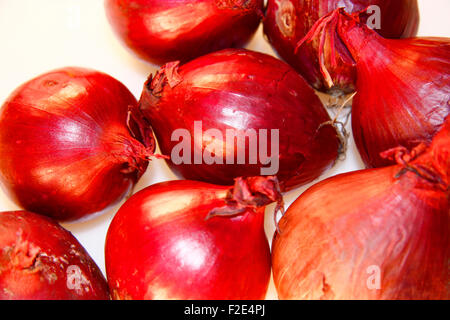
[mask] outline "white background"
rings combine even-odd
[[[122,45],[114,35],[105,17],[102,0],[0,0],[0,103],[2,103],[15,88],[24,82],[40,74],[59,67],[76,66],[93,68],[107,73],[124,83],[138,99],[139,98],[143,84],[149,74],[156,71],[157,67],[144,62],[138,59]],[[104,272],[104,241],[109,224],[121,203],[102,214],[87,221],[62,225],[70,230],[84,246]],[[419,0],[421,19],[419,36],[450,36],[450,0]],[[140,190],[153,183],[175,179],[163,160],[153,160],[147,172],[137,185],[135,191]],[[351,138],[346,159],[340,161],[318,180],[344,172],[351,171],[363,168]],[[275,55],[262,36],[261,27],[247,48]],[[274,229],[272,215],[273,205],[266,210],[266,234],[271,240]],[[20,209],[6,197],[0,189],[0,211]],[[285,194],[285,202],[288,207],[310,184]],[[267,297],[276,300],[276,294],[272,282]]]

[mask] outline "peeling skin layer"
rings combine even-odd
[[[12,267],[19,269],[34,269],[36,265],[37,260],[41,251],[41,249],[30,242],[22,239],[23,230],[19,228],[19,235],[15,244],[11,247],[4,248],[11,263]]]
[[[5,294],[13,299],[18,292],[25,294],[34,286],[46,285],[50,285],[58,280],[58,274],[52,270],[48,263],[56,263],[63,271],[66,267],[59,261],[58,257],[42,252],[40,247],[36,246],[33,242],[21,239],[22,229],[18,230],[20,234],[16,242],[12,245],[3,249],[3,253],[0,259],[1,268],[0,269],[0,279],[5,279],[2,281],[8,285],[4,289]]]
[[[278,2],[274,2],[278,5],[278,9],[275,15],[276,23],[282,35],[288,38],[295,36],[296,18],[295,8],[290,0],[282,0]]]
[[[172,62],[168,63],[160,68],[160,69],[157,73],[153,79],[152,75],[151,75],[146,85],[147,89],[151,91],[152,95],[156,97],[160,97],[165,85],[167,84],[171,87],[169,88],[173,88],[177,85],[182,82],[183,78],[179,75],[178,70],[180,62],[176,61],[177,62]]]
[[[23,211],[16,212],[1,212],[0,217],[0,299],[29,300],[41,300],[54,299],[58,300],[87,299],[109,299],[108,289],[104,278],[99,269],[87,253],[70,233],[54,222],[47,218]]]
[[[417,0],[295,0],[268,0],[264,21],[264,32],[278,55],[300,73],[312,86],[321,91],[338,94],[354,92],[356,77],[354,67],[351,62],[346,61],[345,56],[339,57],[336,66],[332,62],[330,49],[325,51],[325,62],[330,71],[335,86],[330,88],[321,73],[317,55],[320,42],[316,40],[311,42],[304,43],[296,52],[296,46],[306,35],[320,17],[339,7],[345,7],[346,11],[353,12],[363,10],[370,5],[377,5],[381,8],[382,27],[378,32],[384,37],[391,38],[412,37],[416,34],[419,20]],[[328,48],[333,45],[327,37],[325,46]]]

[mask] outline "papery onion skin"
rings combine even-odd
[[[146,133],[147,148],[140,141],[140,130],[132,118],[128,127],[129,108],[137,108],[137,101],[124,85],[115,79],[98,71],[76,67],[68,67],[49,72],[32,79],[15,90],[6,101],[0,111],[0,183],[8,195],[24,209],[49,216],[61,221],[75,220],[104,209],[122,198],[133,186],[146,169],[148,164],[146,157],[154,150],[151,133]]]
[[[352,106],[352,128],[356,145],[365,164],[369,167],[381,167],[392,163],[379,157],[379,153],[396,145],[401,145],[409,149],[420,141],[430,142],[450,113],[450,40],[441,41],[428,39],[413,39],[409,40],[385,41],[392,44],[391,48],[397,45],[399,49],[391,51],[393,57],[401,57],[401,64],[410,64],[406,67],[400,66],[395,68],[394,59],[384,55],[384,59],[371,58],[372,65],[379,64],[376,68],[358,68],[358,92],[354,98]],[[379,53],[382,49],[383,45],[374,47]],[[378,81],[368,81],[369,77]]]
[[[176,59],[185,62],[202,55],[215,51],[231,47],[242,47],[250,40],[259,25],[263,8],[263,0],[185,0],[179,1],[157,0],[105,0],[105,7],[108,19],[118,37],[130,48],[143,59],[158,64],[162,64]]]
[[[406,171],[404,166],[398,165],[384,168],[370,169],[339,175],[325,180],[312,187],[299,197],[290,207],[279,223],[280,233],[275,235],[273,242],[272,260],[275,285],[280,299],[350,299],[362,300],[383,299],[448,299],[449,217],[449,200],[448,183],[441,174],[441,183],[431,182],[417,174],[412,166]],[[417,167],[439,176],[435,168],[448,166],[448,159],[435,157],[441,150],[436,150],[413,162]],[[449,135],[447,131],[446,143],[448,155]]]
[[[356,144],[363,161],[369,167],[380,167],[393,164],[378,155],[385,150],[399,146],[411,149],[420,142],[430,143],[433,137],[441,127],[450,112],[450,38],[416,38],[397,40],[385,39],[344,13],[338,13],[339,24],[337,33],[356,62],[357,76],[357,91],[352,104],[352,129]]]
[[[66,230],[49,218],[26,211],[0,212],[0,300],[110,300],[108,285],[106,280],[98,267],[86,251],[70,232]]]
[[[268,156],[271,148],[271,130],[279,130],[279,170],[276,174],[284,191],[314,180],[323,172],[333,165],[338,155],[339,142],[336,131],[329,123],[330,118],[314,91],[296,72],[285,63],[268,55],[243,49],[227,49],[198,58],[178,68],[176,63],[167,64],[155,77],[149,79],[144,88],[140,101],[140,109],[151,124],[162,153],[168,156],[179,142],[170,138],[175,129],[183,128],[188,130],[191,136],[195,139],[194,121],[202,121],[202,135],[209,129],[216,129],[220,131],[223,139],[215,139],[216,144],[223,147],[223,164],[205,164],[195,164],[194,154],[190,164],[185,163],[177,164],[169,160],[168,164],[176,174],[186,179],[203,181],[216,184],[233,185],[233,178],[262,175],[261,168],[270,166],[259,162],[250,165],[249,156],[249,143],[243,148],[237,145],[231,146],[226,143],[227,129],[238,131],[266,129],[268,139]],[[201,144],[197,140],[192,150],[201,150],[202,155],[211,146],[205,141]],[[246,164],[238,164],[236,154],[246,154]],[[229,152],[233,152],[235,159],[233,163],[226,163],[226,157]]]
[[[227,206],[226,198],[231,188],[194,181],[176,180],[153,185],[133,195],[120,209],[114,218],[108,230],[105,247],[105,259],[108,282],[114,299],[152,300],[169,299],[230,300],[245,300],[264,299],[270,279],[270,249],[264,230],[264,208],[247,208],[232,216],[214,216],[207,218],[211,213]]]
[[[355,91],[356,76],[352,60],[339,60],[336,66],[331,66],[329,38],[326,44],[326,64],[334,81],[334,85],[330,87],[321,73],[317,56],[319,48],[319,41],[304,44],[295,54],[296,45],[304,37],[319,18],[340,7],[344,7],[349,12],[355,12],[366,9],[370,5],[380,6],[381,29],[375,30],[384,37],[391,38],[403,38],[415,36],[418,30],[419,18],[418,4],[416,0],[352,0],[348,1],[328,0],[311,0],[307,1],[293,0],[269,0],[264,18],[264,31],[270,43],[279,55],[301,74],[312,86],[321,91],[337,94]]]

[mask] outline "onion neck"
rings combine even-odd
[[[373,44],[378,42],[382,38],[374,31],[368,28],[365,24],[355,20],[355,17],[351,15],[344,13],[346,14],[340,14],[339,18],[339,22],[337,27],[337,31],[340,39],[348,50],[351,56],[357,64],[363,56],[367,49],[373,51]]]
[[[161,159],[162,158],[166,159],[166,156],[155,154],[156,144],[150,124],[145,118],[138,106],[129,106],[127,118],[127,124],[128,132],[116,132],[112,130],[106,135],[105,144],[111,155],[118,161],[124,165],[121,173],[128,174],[134,172],[144,173],[147,167],[149,161],[153,158]]]
[[[142,143],[130,136],[123,134],[108,134],[105,140],[105,148],[108,154],[109,154],[113,157],[114,161],[123,165],[122,173],[127,174],[135,172],[144,173],[147,167],[148,162],[154,155],[154,147],[145,147]]]
[[[138,110],[135,110],[135,114],[139,114],[139,118],[146,122],[146,116],[150,115],[148,111],[157,106],[159,101],[162,97],[164,88],[168,86],[173,89],[183,81],[183,77],[179,74],[179,70],[180,62],[178,61],[167,63],[161,67],[155,75],[151,74],[146,81],[139,101],[139,105]]]
[[[138,124],[140,129],[140,133],[143,137],[141,142],[131,129],[127,132],[111,130],[105,135],[103,141],[104,141],[103,146],[107,153],[111,155],[115,162],[123,165],[122,173],[127,174],[137,172],[142,175],[147,169],[148,162],[154,158],[168,158],[164,156],[155,154],[156,144],[150,127],[142,127]],[[151,130],[148,133],[146,129]]]
[[[257,177],[239,178],[235,179],[235,185],[229,189],[224,199],[226,203],[225,206],[216,208],[210,211],[206,219],[216,216],[233,216],[245,213],[248,210],[255,210],[266,206],[272,203],[276,203],[274,214],[274,219],[279,210],[284,215],[284,202],[281,193],[278,180],[275,176],[259,176]]]

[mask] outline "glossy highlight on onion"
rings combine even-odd
[[[121,0],[105,0],[105,8],[108,19],[115,32],[123,43],[143,59],[157,64],[161,64],[175,60],[186,62],[199,56],[215,51],[232,47],[242,47],[250,40],[259,25],[263,12],[263,0]]]
[[[384,156],[396,159],[400,164],[383,168],[365,170],[343,174],[324,180],[303,193],[289,208],[279,223],[280,233],[276,233],[273,240],[272,262],[275,285],[280,299],[329,299],[372,300],[449,299],[448,285],[449,233],[449,219],[450,127],[448,122],[429,149],[422,143],[411,151],[398,147],[385,152]]]
[[[352,105],[352,128],[356,144],[363,160],[368,167],[379,167],[392,164],[391,160],[380,158],[380,153],[388,149],[400,146],[411,149],[420,142],[430,143],[433,137],[442,126],[450,111],[450,38],[415,38],[396,40],[383,38],[360,22],[360,13],[348,14],[341,9],[337,9],[319,21],[304,40],[325,37],[333,37],[337,54],[343,50],[349,53],[356,64],[357,75],[356,92]],[[332,82],[324,63],[321,68],[323,74]]]
[[[145,86],[139,103],[141,112],[151,124],[162,153],[173,158],[167,162],[174,172],[185,179],[203,181],[216,184],[233,185],[234,178],[263,175],[276,175],[284,192],[311,181],[333,165],[337,157],[340,142],[336,131],[330,121],[330,117],[312,88],[287,64],[271,56],[243,49],[227,49],[198,58],[181,66],[176,62],[168,63],[155,75],[150,77]],[[243,143],[228,139],[230,131],[235,134],[252,132],[258,141],[252,150],[249,138]],[[178,145],[187,140],[190,148],[190,154],[182,152],[172,154]],[[273,160],[265,163],[261,151],[267,151],[265,155]],[[190,139],[173,134],[182,130]],[[182,153],[183,160],[175,163],[175,157]],[[275,169],[268,174],[264,174],[264,168]],[[245,155],[245,161],[239,162],[239,155]],[[205,154],[214,160],[205,161]],[[266,148],[261,148],[261,142],[266,142]],[[196,159],[196,152],[201,158]]]
[[[336,94],[348,93],[355,91],[356,74],[352,60],[347,55],[343,54],[339,57],[336,64],[332,64],[332,48],[333,44],[329,38],[324,39],[324,60],[333,80],[332,86],[321,73],[317,54],[321,45],[318,40],[304,45],[295,52],[297,44],[308,32],[317,20],[337,8],[342,7],[349,13],[361,11],[371,6],[378,6],[374,9],[370,9],[363,21],[372,23],[378,33],[384,37],[391,38],[403,38],[415,36],[417,32],[419,21],[418,5],[416,0],[351,0],[347,1],[329,0],[269,0],[264,18],[264,32],[270,43],[279,55],[302,75],[312,86],[321,91]],[[379,22],[378,26],[375,22]]]
[[[234,187],[218,186],[195,181],[178,180],[155,184],[133,195],[120,209],[114,218],[108,230],[105,248],[106,272],[113,299],[154,300],[166,299],[227,300],[247,300],[264,299],[270,279],[270,249],[264,230],[264,207],[273,202],[278,203],[277,208],[283,209],[283,202],[276,177],[252,177],[247,179],[237,178]]]
[[[110,300],[108,285],[98,266],[71,233],[49,218],[26,211],[17,211],[13,212],[0,212],[0,300]]]
[[[6,192],[18,205],[27,210],[46,215],[62,221],[75,220],[100,211],[121,199],[134,185],[147,168],[149,157],[153,155],[155,146],[152,134],[139,116],[136,99],[125,86],[115,79],[103,73],[93,70],[75,67],[68,67],[49,72],[32,79],[15,90],[6,101],[0,111],[0,184]]]

